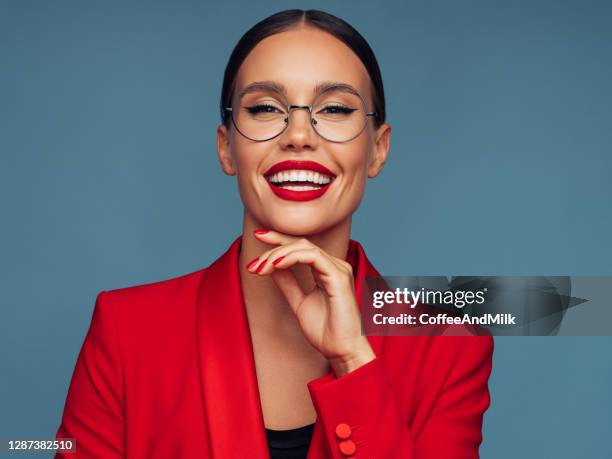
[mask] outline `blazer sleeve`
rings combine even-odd
[[[125,426],[123,377],[119,344],[114,312],[107,300],[107,292],[101,292],[97,297],[90,326],[78,356],[68,391],[60,427],[55,438],[74,438],[76,442],[76,453],[57,453],[55,459],[107,458],[112,459],[123,458],[125,453]]]
[[[353,458],[358,459],[468,459],[479,458],[478,449],[482,439],[481,431],[483,415],[489,405],[488,379],[491,371],[492,361],[493,339],[488,337],[463,337],[462,349],[436,398],[432,401],[428,417],[417,434],[410,431],[408,414],[402,411],[397,396],[380,357],[339,378],[329,374],[310,382],[308,386],[316,411],[321,420],[329,451],[329,457],[335,459]]]

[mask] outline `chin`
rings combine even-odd
[[[272,229],[288,235],[299,237],[302,236],[307,236],[319,233],[324,231],[330,227],[329,225],[322,221],[318,222],[310,219],[304,219],[303,221],[299,221],[299,219],[290,219],[290,221],[286,221],[280,222],[272,221],[270,227]]]
[[[269,228],[291,236],[303,237],[316,235],[327,231],[342,223],[347,218],[342,218],[337,214],[318,213],[314,215],[310,212],[299,212],[289,216],[286,212],[275,216],[271,218],[267,218],[263,220],[269,222]]]

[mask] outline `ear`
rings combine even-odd
[[[219,162],[224,173],[231,176],[236,175],[236,169],[234,160],[231,154],[231,152],[228,129],[223,123],[217,129],[217,153]]]
[[[368,178],[374,178],[379,174],[383,167],[387,157],[390,147],[390,142],[391,126],[387,124],[382,124],[377,130],[375,136],[374,154],[368,168]]]

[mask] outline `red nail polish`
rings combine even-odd
[[[255,259],[250,262],[247,266],[247,270],[251,268],[259,259],[259,257],[256,257]]]
[[[256,273],[260,273],[265,266],[266,265],[266,261],[263,261],[258,267],[256,271]]]
[[[273,265],[277,265],[280,262],[286,257],[282,256],[273,261]]]
[[[254,231],[254,234],[256,234],[260,235],[265,234],[269,232],[269,230],[263,230],[259,229]]]

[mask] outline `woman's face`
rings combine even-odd
[[[218,129],[218,150],[220,162],[225,173],[237,176],[240,194],[245,207],[245,217],[253,227],[262,227],[297,236],[312,235],[323,232],[341,223],[349,223],[363,196],[367,178],[376,176],[381,170],[389,148],[390,127],[386,124],[375,129],[372,117],[368,117],[367,126],[356,138],[343,143],[335,143],[324,139],[317,135],[310,123],[308,110],[291,110],[289,127],[280,135],[270,140],[257,142],[244,137],[232,125],[229,129],[222,125]],[[270,82],[285,90],[286,101],[292,105],[311,105],[317,85],[333,82],[351,86],[363,97],[368,111],[373,111],[371,84],[368,73],[359,58],[343,43],[328,33],[308,26],[273,35],[261,41],[244,60],[236,77],[233,105],[235,112],[246,105],[238,102],[246,100],[240,94],[255,83]],[[248,97],[255,97],[247,103],[277,106],[275,92],[247,91]],[[343,104],[341,93],[336,101],[332,95],[331,103]],[[253,118],[252,112],[242,111]]]

